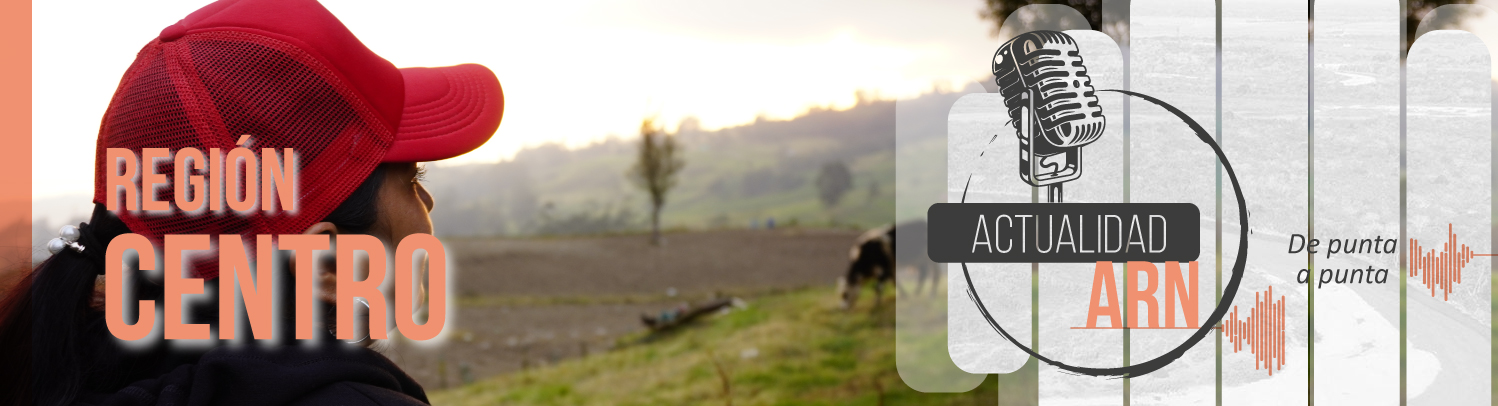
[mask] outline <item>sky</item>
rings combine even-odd
[[[330,0],[322,2],[367,46],[399,67],[481,63],[495,72],[505,92],[506,108],[501,128],[487,144],[448,163],[496,162],[527,146],[550,142],[576,146],[610,137],[636,134],[642,118],[655,115],[672,128],[685,117],[696,117],[706,130],[752,122],[758,117],[789,119],[813,106],[847,107],[855,104],[858,90],[885,97],[913,96],[940,86],[960,88],[987,73],[988,58],[999,43],[989,35],[990,23],[977,18],[982,2],[969,0],[921,1],[847,0],[815,1],[779,0],[743,2],[573,0],[552,2],[426,0],[421,2]],[[209,1],[135,1],[34,2],[33,158],[40,168],[33,176],[33,194],[37,199],[91,193],[94,147],[99,121],[121,76],[139,49],[167,27]]]
[[[443,0],[400,2],[380,0],[330,0],[322,2],[370,48],[400,67],[482,63],[494,71],[505,89],[505,118],[494,138],[477,150],[444,163],[493,162],[509,158],[524,147],[550,142],[579,146],[608,137],[635,135],[642,118],[653,115],[672,128],[685,117],[696,117],[706,130],[753,122],[757,117],[788,119],[814,106],[841,108],[853,105],[860,90],[886,98],[914,96],[940,86],[957,88],[987,77],[989,58],[1000,43],[990,35],[991,23],[979,18],[980,0],[772,0],[745,2],[574,0],[562,2]],[[120,77],[139,49],[163,29],[209,1],[168,0],[129,2],[88,0],[65,2],[33,2],[33,160],[41,169],[33,173],[33,195],[37,200],[91,194],[94,148],[99,120]],[[1482,24],[1498,39],[1498,12]],[[1135,1],[1135,8],[1147,8],[1167,0]],[[1482,0],[1491,8],[1498,0]]]

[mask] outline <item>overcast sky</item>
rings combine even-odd
[[[646,114],[659,114],[671,127],[688,115],[698,117],[707,129],[752,122],[756,117],[789,118],[811,106],[849,107],[860,89],[876,91],[886,97],[916,95],[938,83],[960,86],[986,74],[988,57],[999,44],[988,36],[989,25],[977,17],[980,1],[821,1],[779,0],[744,2],[570,0],[559,2],[474,1],[432,0],[417,2],[330,0],[322,2],[370,48],[399,67],[441,66],[472,62],[486,65],[496,73],[506,93],[506,116],[494,140],[456,162],[495,161],[510,157],[523,146],[554,141],[576,146],[612,135],[633,134]],[[136,1],[34,2],[34,160],[47,168],[34,174],[34,195],[39,198],[91,192],[94,147],[99,122],[120,77],[138,50],[165,28],[209,1]]]

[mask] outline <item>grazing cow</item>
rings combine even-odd
[[[930,293],[935,295],[940,268],[930,261],[926,253],[926,241],[927,229],[925,221],[917,220],[892,226],[885,226],[867,231],[858,238],[849,252],[850,265],[846,275],[838,279],[838,290],[844,308],[851,308],[856,302],[864,282],[873,281],[876,296],[875,303],[879,304],[885,283],[895,286],[897,295],[904,296],[905,292],[895,281],[896,269],[912,266],[918,270],[917,283],[913,293],[919,294],[930,278]],[[896,245],[896,231],[904,235],[905,244]]]
[[[876,306],[881,300],[884,283],[894,283],[895,226],[885,226],[867,231],[858,238],[849,252],[850,265],[846,275],[838,280],[838,288],[843,308],[850,308],[855,304],[864,282],[872,280],[874,284]]]

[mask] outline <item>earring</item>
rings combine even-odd
[[[65,249],[72,248],[75,252],[82,253],[85,251],[85,247],[76,242],[82,234],[76,226],[70,225],[64,225],[58,231],[59,237],[52,239],[47,243],[46,248],[50,254],[54,255]]]
[[[336,313],[336,306],[324,316],[328,318],[326,323],[329,334],[334,337],[337,338]],[[359,297],[355,297],[356,305],[361,305],[365,308],[364,314],[366,318],[369,317],[370,309],[369,303],[363,298]],[[370,334],[367,326],[364,335],[360,338],[344,341],[351,344],[358,344],[366,341],[370,339]],[[357,307],[353,310],[356,318],[360,313]],[[354,325],[356,334],[358,325],[357,319],[355,319]]]

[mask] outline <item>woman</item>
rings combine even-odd
[[[398,69],[363,46],[335,17],[313,0],[225,0],[208,5],[168,28],[143,48],[122,79],[102,122],[97,146],[95,210],[89,222],[81,225],[77,248],[64,248],[41,264],[0,303],[0,404],[218,405],[223,404],[426,404],[423,389],[385,357],[368,349],[326,338],[290,346],[293,294],[278,294],[276,335],[283,345],[222,345],[193,349],[156,339],[142,348],[124,345],[107,331],[102,308],[107,300],[121,300],[96,287],[104,268],[103,255],[113,237],[128,233],[140,234],[158,243],[168,234],[242,234],[247,242],[262,234],[367,234],[379,238],[390,250],[407,235],[433,232],[429,215],[434,201],[421,185],[418,163],[455,157],[482,145],[498,127],[503,107],[502,92],[492,72],[480,65]],[[106,187],[105,176],[121,169],[103,154],[109,148],[182,150],[191,147],[199,150],[245,148],[294,149],[300,176],[295,181],[296,210],[235,212],[231,210],[109,211],[103,203],[123,189]],[[134,299],[163,301],[159,278],[136,277],[126,286]],[[319,299],[333,303],[334,268],[328,255],[318,268]],[[187,272],[207,281],[206,292],[216,292],[217,264],[212,259],[193,262]],[[198,302],[189,307],[187,323],[216,324],[217,304]],[[290,291],[296,274],[289,260],[277,276],[277,290]],[[173,188],[154,190],[156,200],[172,201]],[[157,163],[156,173],[175,174],[171,160]]]

